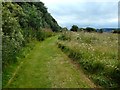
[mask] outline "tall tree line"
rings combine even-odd
[[[22,48],[31,40],[35,39],[39,40],[39,41],[44,39],[46,37],[45,32],[42,32],[42,28],[48,28],[52,29],[52,31],[56,32],[60,30],[60,26],[59,26],[54,18],[48,13],[47,9],[44,5],[44,3],[40,2],[3,2],[2,5],[2,47],[2,59],[3,67],[7,66],[8,65],[13,62],[16,62],[16,54],[18,54],[21,48]]]

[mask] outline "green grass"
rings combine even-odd
[[[120,70],[119,66],[120,66],[118,58],[118,36],[117,34],[107,33],[99,34],[101,33],[90,33],[78,32],[80,33],[74,32],[64,32],[58,39],[58,47],[64,52],[71,58],[77,62],[83,67],[85,71],[87,71],[89,75],[93,80],[96,84],[105,87],[120,87],[119,83],[120,83],[118,79],[120,78]],[[69,40],[67,39],[63,39],[63,37],[66,38],[70,38]]]
[[[15,72],[17,67],[22,65],[20,65],[24,60],[23,59],[29,55],[30,51],[34,48],[36,41],[32,41],[25,46],[25,47],[20,50],[16,57],[17,57],[17,61],[13,63],[12,63],[6,67],[3,67],[5,68],[1,71],[3,71],[2,76],[3,80],[2,78],[2,86],[5,87],[8,81],[12,76],[14,72]]]
[[[57,36],[49,38],[42,42],[38,42],[34,43],[36,44],[32,51],[30,52],[28,56],[23,59],[22,61],[24,61],[21,66],[17,71],[17,72],[14,77],[11,81],[7,86],[5,85],[2,87],[7,88],[5,87],[10,88],[91,88],[96,87],[88,78],[82,71],[83,70],[79,70],[63,52],[61,52],[61,50],[57,48],[56,44],[57,38]]]

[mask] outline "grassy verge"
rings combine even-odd
[[[90,81],[82,71],[77,69],[70,60],[61,50],[57,48],[56,44],[57,38],[57,36],[53,37],[51,37],[40,43],[41,42],[37,42],[34,49],[30,53],[27,57],[24,58],[24,62],[21,67],[18,71],[13,79],[9,84],[7,87],[8,88],[91,88],[89,87],[93,88],[96,87],[93,82]],[[5,86],[4,88],[6,88]]]
[[[18,66],[22,63],[20,62],[23,62],[23,58],[27,57],[32,49],[34,48],[37,41],[31,41],[31,42],[27,44],[24,48],[21,49],[17,55],[17,61],[16,62],[11,64],[8,66],[4,68],[5,69],[1,71],[3,71],[2,78],[2,85],[4,88],[5,84],[6,86],[7,84],[10,79],[11,77],[12,79],[13,74]]]
[[[81,33],[67,32],[63,34],[57,39],[59,39],[58,44],[57,42],[59,48],[64,52],[71,58],[76,62],[78,62],[83,68],[94,82],[98,85],[102,86],[103,87],[120,87],[119,85],[120,85],[119,79],[120,77],[120,64],[118,60],[117,51],[118,51],[117,46],[118,45],[117,42],[118,42],[117,35],[115,34],[103,33],[105,34],[91,33]]]

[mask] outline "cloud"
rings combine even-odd
[[[85,27],[90,26],[98,28],[107,27],[117,27],[118,25],[118,0],[114,0],[114,3],[113,0],[101,0],[104,2],[99,2],[95,0],[91,0],[88,2],[85,0],[40,0],[44,2],[46,7],[48,7],[48,10],[55,19],[57,20],[58,24],[62,26],[62,27],[66,27],[70,28],[73,24],[75,24],[81,27]]]

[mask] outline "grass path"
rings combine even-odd
[[[77,69],[77,68],[65,54],[59,49],[57,47],[55,43],[57,41],[57,37],[56,36],[54,37],[49,38],[42,42],[37,42],[36,46],[35,47],[29,55],[25,59],[21,66],[18,70],[16,75],[15,76],[12,80],[7,87],[12,88],[86,88],[95,87],[95,85],[84,75],[82,71]]]

